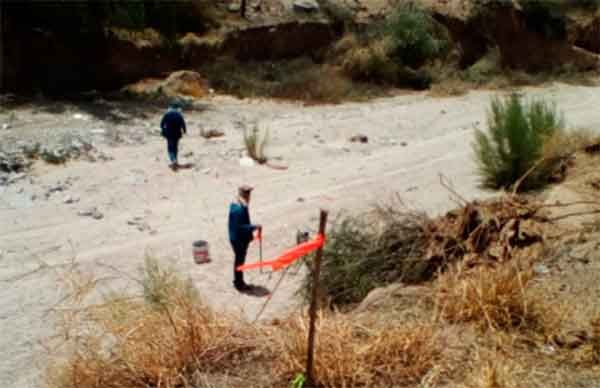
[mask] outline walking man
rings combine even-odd
[[[185,121],[181,112],[181,104],[175,101],[170,104],[168,109],[161,121],[160,128],[161,126],[161,134],[167,141],[168,154],[170,161],[170,166],[175,172],[178,168],[178,150],[179,140],[181,139],[182,135],[186,133],[186,126]]]
[[[244,265],[248,246],[253,239],[253,231],[262,229],[262,225],[257,225],[251,224],[248,207],[250,202],[251,192],[254,189],[246,184],[238,188],[238,198],[230,205],[228,225],[229,237],[235,256],[234,265],[234,279],[233,284],[236,289],[241,292],[247,292],[252,288],[244,282],[243,271],[237,271],[238,266]]]

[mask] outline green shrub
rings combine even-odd
[[[399,211],[397,207],[377,208],[373,213],[354,216],[344,216],[334,222],[327,235],[327,243],[324,248],[320,279],[320,294],[330,305],[341,306],[360,302],[374,288],[381,287],[397,281],[416,282],[423,280],[425,266],[419,265],[427,262],[419,260],[424,253],[425,236],[423,215]],[[309,267],[305,280],[305,291],[312,289],[312,275]],[[304,295],[307,300],[309,295]]]
[[[386,23],[385,32],[390,37],[392,44],[391,55],[403,64],[412,67],[418,67],[428,60],[436,57],[445,52],[448,46],[445,39],[437,37],[434,21],[431,16],[421,9],[412,7],[402,7],[395,11]]]
[[[564,128],[564,121],[561,115],[557,112],[556,107],[541,100],[524,103],[518,95],[514,94],[504,100],[494,99],[491,104],[491,108],[488,114],[489,134],[477,129],[474,147],[475,154],[478,165],[478,170],[483,186],[496,189],[510,187],[527,173],[528,174],[521,184],[520,189],[531,189],[539,187],[546,183],[555,165],[555,160],[542,160],[545,142]]]

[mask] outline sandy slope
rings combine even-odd
[[[206,102],[211,106],[207,111],[187,113],[191,134],[183,140],[182,153],[197,167],[174,174],[166,168],[164,146],[161,137],[151,137],[145,144],[104,148],[115,160],[101,163],[73,162],[64,167],[36,166],[33,183],[26,180],[0,189],[0,325],[0,386],[5,387],[32,387],[40,385],[39,373],[45,362],[45,352],[38,343],[52,333],[52,322],[45,313],[61,296],[59,285],[60,266],[73,258],[85,268],[107,277],[118,275],[116,271],[135,276],[146,254],[152,254],[189,275],[205,297],[215,308],[241,312],[252,320],[265,299],[239,295],[231,286],[232,258],[226,235],[227,207],[239,183],[248,182],[256,187],[251,213],[254,220],[265,227],[265,258],[293,244],[297,227],[316,227],[319,207],[332,210],[332,217],[341,209],[360,210],[397,192],[412,206],[435,214],[452,206],[448,192],[439,185],[439,172],[449,178],[460,193],[468,198],[488,195],[477,189],[470,146],[473,128],[485,126],[485,110],[492,93],[475,92],[463,97],[436,99],[420,94],[384,99],[368,103],[317,107],[254,101],[250,102],[220,97]],[[600,129],[600,89],[558,85],[529,92],[553,98],[565,112],[571,125]],[[268,154],[282,157],[289,169],[283,172],[263,167],[241,167],[237,161],[243,137],[235,122],[259,120],[270,129],[271,143]],[[282,314],[294,308],[294,293],[300,276],[290,276],[276,294],[264,317]],[[43,123],[33,123],[10,129],[12,138],[34,134],[43,127],[72,125],[63,113],[47,114]],[[191,242],[197,239],[209,240],[213,263],[199,266],[192,263]],[[224,129],[226,138],[207,141],[198,135],[198,126]],[[43,199],[46,188],[69,179],[73,183],[64,191]],[[256,274],[250,275],[250,281],[270,288],[279,277]],[[105,216],[100,220],[79,216],[78,211],[96,207]],[[369,136],[369,144],[350,144],[347,139],[358,132]],[[150,229],[141,231],[127,222],[138,216]],[[109,123],[94,118],[93,126],[110,127]],[[65,195],[81,200],[72,204],[64,204]],[[254,245],[249,254],[250,262],[258,256]],[[25,118],[30,112],[24,109],[16,113]],[[38,199],[31,201],[31,194],[38,194]],[[134,121],[131,126],[142,125],[141,121]],[[160,118],[151,116],[152,124]]]

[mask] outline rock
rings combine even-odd
[[[95,207],[88,210],[79,211],[77,215],[87,217],[91,217],[94,219],[99,220],[103,218],[104,217],[102,213],[96,208]]]
[[[542,353],[549,355],[552,355],[556,353],[556,349],[554,346],[550,345],[543,345],[541,349]]]
[[[209,173],[213,170],[211,168],[207,168],[203,170],[202,169],[202,173],[206,175],[211,174]]]
[[[67,204],[72,204],[78,202],[79,202],[79,198],[74,198],[70,196],[66,196],[63,200],[64,203]]]
[[[387,304],[392,305],[396,308],[403,306],[411,307],[417,305],[421,301],[425,299],[431,294],[427,287],[419,286],[409,286],[399,283],[385,287],[377,288],[371,291],[354,311],[355,313],[365,312],[380,308]]]
[[[402,147],[406,147],[408,145],[407,142],[403,142],[405,141],[401,142],[400,144]]]
[[[210,129],[206,131],[202,129],[201,128],[200,136],[206,139],[216,138],[224,136],[224,132],[221,131],[216,129]]]
[[[542,264],[536,264],[535,266],[534,264],[533,270],[536,274],[540,275],[544,275],[549,273],[550,271],[548,267],[546,265]]]
[[[242,157],[239,161],[240,166],[245,167],[251,167],[255,166],[255,162],[252,158],[248,157]]]
[[[315,0],[294,0],[293,5],[294,9],[298,11],[307,12],[314,12],[319,10],[320,8],[318,2]]]
[[[2,125],[2,129],[5,130],[9,129],[11,128],[10,124],[6,123]]]
[[[18,181],[22,180],[26,178],[26,174],[24,173],[18,173],[10,177],[9,175],[9,178],[8,183],[14,183]]]
[[[66,162],[68,158],[67,154],[64,149],[55,149],[53,150],[43,149],[40,154],[41,159],[48,163],[53,164],[62,164]]]
[[[72,116],[74,118],[72,119],[83,120],[89,120],[89,117],[85,115],[80,113],[77,113]]]
[[[359,134],[355,135],[350,138],[350,142],[368,143],[369,140],[367,136],[362,134]]]
[[[575,349],[581,346],[586,343],[589,339],[588,333],[584,330],[572,330],[566,333],[557,335],[553,337],[554,342],[559,346],[563,348]]]
[[[302,203],[306,201],[305,200],[303,197],[298,197],[297,199],[297,203],[298,202]]]

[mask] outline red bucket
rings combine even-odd
[[[198,240],[193,243],[193,257],[196,264],[202,264],[210,262],[210,258],[209,251],[208,242],[202,240]]]

